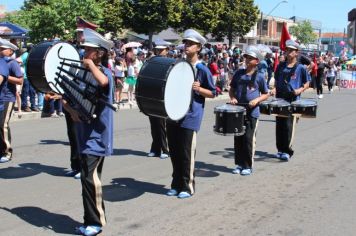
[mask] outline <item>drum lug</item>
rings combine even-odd
[[[223,117],[223,113],[220,113],[219,116],[222,117]]]
[[[223,132],[223,128],[221,126],[219,129],[220,132]]]

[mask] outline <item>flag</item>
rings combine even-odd
[[[279,63],[278,56],[278,51],[275,52],[274,67],[274,72],[276,72],[277,67]]]
[[[286,41],[290,39],[291,39],[291,38],[288,31],[286,22],[284,22],[283,25],[281,34],[280,47],[282,51],[285,51],[286,45]]]

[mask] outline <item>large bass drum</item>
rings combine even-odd
[[[168,118],[177,121],[184,117],[189,110],[192,100],[192,86],[195,76],[194,70],[190,63],[186,61],[156,56],[150,59],[144,64],[139,73],[136,85],[136,98],[139,109],[146,115],[164,118]]]
[[[54,92],[59,94],[63,94],[63,90],[60,87],[55,80],[56,76],[56,72],[59,72],[58,66],[68,71],[71,70],[70,66],[61,64],[64,58],[79,62],[69,62],[75,64],[79,64],[80,57],[78,52],[75,47],[68,43],[62,42],[54,42],[50,41],[40,43],[34,46],[30,53],[28,57],[27,66],[26,70],[28,79],[34,88],[39,91],[45,93],[50,92]]]

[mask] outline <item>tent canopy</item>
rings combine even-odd
[[[30,31],[17,25],[9,22],[0,22],[0,37],[7,38],[28,38],[27,34]]]

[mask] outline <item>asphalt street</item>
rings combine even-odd
[[[172,167],[169,159],[150,158],[146,156],[150,146],[151,138],[148,118],[136,109],[120,110],[115,114],[114,147],[114,155],[105,159],[102,179],[107,219],[108,223],[102,234],[111,236],[122,235],[284,235],[292,236],[301,235],[355,235],[356,229],[356,161],[355,157],[356,149],[356,90],[337,90],[332,94],[325,94],[323,99],[318,101],[318,113],[316,119],[303,118],[299,120],[294,141],[295,156],[288,162],[282,162],[272,157],[276,154],[274,130],[275,125],[273,116],[261,116],[258,129],[256,154],[253,175],[245,177],[230,173],[234,167],[233,156],[233,137],[216,135],[213,131],[215,119],[213,112],[214,107],[227,101],[221,100],[207,102],[202,128],[197,139],[196,180],[196,194],[191,198],[182,200],[164,195],[170,186]],[[66,132],[65,120],[48,118],[11,122],[14,153],[13,161],[0,165],[0,186],[1,190],[0,207],[0,235],[13,236],[72,235],[75,227],[81,224],[83,212],[80,181],[63,175],[69,166],[69,148]],[[303,97],[315,97],[314,91],[310,90]]]

